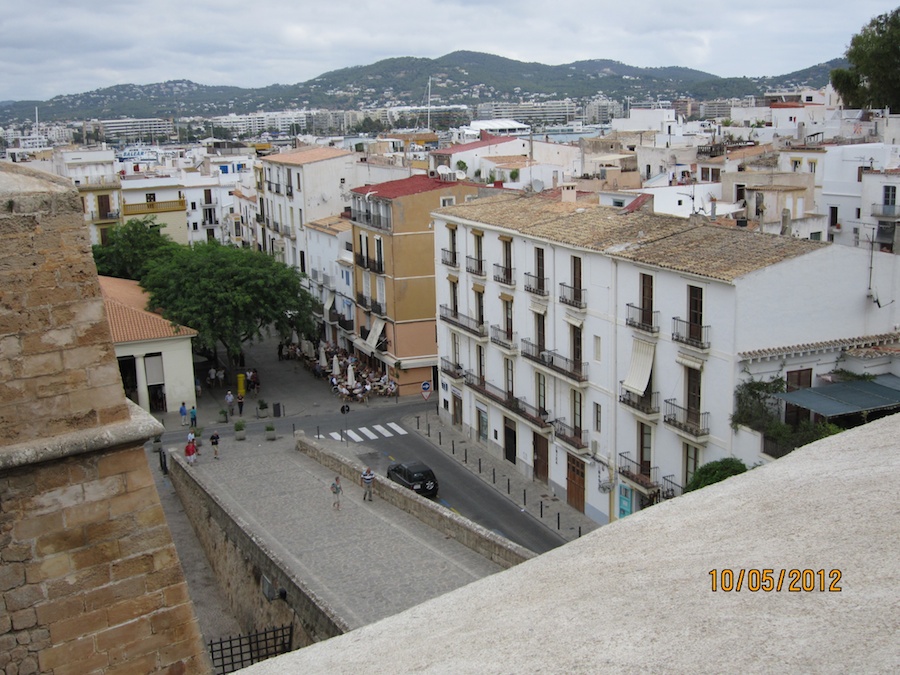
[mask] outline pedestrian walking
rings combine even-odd
[[[192,426],[189,430],[189,432],[187,436],[187,441],[188,443],[192,443],[194,442],[196,437],[195,432],[195,428]]]
[[[190,426],[196,428],[197,424],[197,411],[195,406],[192,406],[189,414],[190,422]]]
[[[364,488],[363,502],[367,499],[371,502],[373,500],[372,496],[373,484],[375,475],[371,468],[372,467],[367,467],[365,471],[361,474],[360,483]]]
[[[210,442],[213,448],[214,452],[214,459],[219,460],[218,449],[219,441],[220,437],[217,431],[214,430],[210,437]]]
[[[221,367],[216,371],[216,377],[218,384],[220,388],[224,386],[225,374],[225,369]]]
[[[239,393],[236,398],[237,403],[238,407],[239,416],[242,416],[243,412],[244,401],[244,397],[243,394]]]
[[[229,415],[234,416],[234,408],[235,398],[230,390],[226,392],[225,401]]]
[[[341,498],[343,490],[341,485],[339,476],[336,476],[334,481],[331,485],[331,491],[333,495],[333,509],[340,510]]]
[[[207,385],[211,388],[215,385],[217,372],[214,366],[209,369],[207,377]]]
[[[187,424],[187,419],[188,411],[185,402],[182,402],[179,409],[179,413],[181,417],[181,425],[184,426]]]
[[[196,462],[197,450],[196,446],[193,440],[189,440],[185,448],[185,456],[187,461],[189,465],[193,466]]]

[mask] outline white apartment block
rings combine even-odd
[[[476,111],[476,119],[483,120],[510,119],[526,124],[537,125],[565,124],[578,119],[578,107],[577,102],[570,99],[536,102],[493,102],[478,104]]]
[[[841,366],[850,349],[899,342],[900,303],[887,304],[900,290],[900,265],[896,256],[838,246],[641,212],[638,199],[626,209],[600,206],[593,200],[576,200],[574,189],[563,186],[561,199],[512,192],[434,211],[436,260],[465,260],[467,264],[437,269],[438,337],[441,415],[517,469],[602,524],[679,494],[698,466],[723,458],[737,456],[748,466],[772,460],[759,433],[731,426],[735,387],[749,377],[766,380],[775,375],[809,383]],[[866,287],[870,276],[875,287],[892,289],[875,304]],[[898,359],[887,357],[880,362],[881,372],[898,372]]]
[[[126,142],[148,141],[153,143],[160,138],[168,138],[174,136],[175,128],[173,118],[125,118],[121,119],[100,120],[100,129],[103,139],[120,139]]]
[[[114,150],[69,150],[55,149],[51,161],[51,170],[57,175],[71,179],[77,188],[81,197],[85,221],[89,228],[92,246],[106,243],[106,234],[110,228],[121,222],[121,183]]]

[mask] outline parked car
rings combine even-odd
[[[420,462],[401,462],[392,464],[387,468],[387,478],[425,497],[435,497],[438,492],[438,481],[432,469]]]

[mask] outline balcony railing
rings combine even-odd
[[[539,277],[529,273],[525,273],[524,277],[525,291],[541,296],[545,296],[549,295],[549,280],[545,277]]]
[[[321,276],[322,281],[321,282],[324,287],[329,288],[333,288],[333,276],[323,272]]]
[[[74,181],[80,191],[109,190],[121,188],[121,180],[117,174],[112,176],[84,176]]]
[[[636,328],[643,331],[655,334],[659,332],[659,311],[646,310],[630,303],[626,305],[626,325]]]
[[[204,220],[201,225],[205,228],[211,228],[218,227],[220,222],[216,219],[212,219],[214,220]]]
[[[385,306],[382,302],[373,300],[371,303],[371,310],[372,312],[381,316],[385,316]]]
[[[559,301],[564,304],[582,309],[586,307],[586,289],[578,288],[564,283],[560,283],[560,292]]]
[[[338,321],[339,326],[346,331],[351,332],[354,330],[354,322],[353,317],[349,318],[341,316]]]
[[[384,274],[384,264],[383,260],[378,259],[368,258],[366,267],[372,272],[380,275]]]
[[[367,258],[364,254],[360,253],[355,253],[354,257],[356,266],[365,268],[366,266]]]
[[[124,204],[122,211],[124,216],[129,216],[169,212],[184,211],[186,207],[186,200],[182,199],[148,202],[133,204]]]
[[[710,326],[703,326],[683,320],[677,317],[673,317],[672,340],[678,342],[703,350],[708,350],[710,346],[709,336],[710,332]]]
[[[485,378],[477,375],[471,371],[466,371],[464,375],[466,385],[478,391],[487,397],[498,403],[508,410],[528,420],[541,428],[547,428],[550,424],[547,420],[549,415],[547,411],[535,407],[499,387],[487,382]]]
[[[900,205],[892,204],[872,204],[872,209],[871,213],[874,218],[896,219],[900,219]]]
[[[372,218],[371,212],[354,209],[351,212],[351,218],[357,222],[368,224],[371,222]]]
[[[619,453],[619,460],[618,469],[620,474],[637,486],[642,491],[646,493],[657,490],[660,486],[658,474],[658,467],[651,466],[649,461],[637,462],[632,459],[629,452]]]
[[[669,399],[665,401],[664,422],[685,432],[696,438],[701,438],[709,435],[709,413],[682,407],[676,404],[674,399]]]
[[[256,214],[255,218],[256,222],[260,224],[264,224],[265,222],[265,218],[263,214]]]
[[[441,260],[442,264],[452,267],[457,268],[459,267],[458,255],[457,251],[448,249],[442,249],[441,254]]]
[[[369,296],[367,296],[362,293],[358,292],[356,295],[357,301],[357,305],[367,309],[370,307],[371,300]]]
[[[465,370],[462,365],[456,363],[444,357],[441,357],[441,371],[451,378],[459,380],[465,378]]]
[[[674,474],[669,476],[664,476],[662,480],[662,488],[661,495],[662,499],[671,499],[683,495],[683,490],[682,486],[674,482]]]
[[[328,315],[328,321],[331,323],[338,323],[342,317],[340,313],[333,308],[330,308]]]
[[[466,270],[470,273],[479,276],[486,276],[484,261],[485,259],[468,256],[466,258]]]
[[[525,357],[535,361],[552,370],[580,382],[586,382],[588,377],[588,363],[573,360],[559,354],[555,351],[542,350],[535,344],[526,339],[521,340],[522,348],[522,353]]]
[[[493,269],[493,279],[499,283],[509,286],[515,286],[515,273],[514,268],[498,264],[494,264]]]
[[[515,332],[507,330],[504,326],[494,325],[490,327],[490,338],[491,342],[499,345],[507,349],[513,350],[517,349],[518,342],[518,338]]]
[[[582,429],[573,427],[558,419],[552,422],[555,430],[555,434],[558,439],[577,449],[581,450],[586,448],[587,444],[584,436],[586,432]]]
[[[473,318],[452,309],[445,305],[440,305],[440,315],[441,319],[457,326],[479,337],[487,337],[486,325]]]
[[[370,224],[375,228],[380,230],[387,231],[391,230],[391,218],[392,217],[378,214],[373,214]]]
[[[623,404],[648,415],[654,415],[659,413],[660,409],[658,403],[659,392],[653,392],[640,396],[622,387],[620,381],[620,390],[619,401]]]

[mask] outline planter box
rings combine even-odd
[[[246,430],[235,431],[235,439],[238,440],[246,440]]]
[[[266,409],[257,409],[257,417],[260,418],[266,418],[269,416],[269,412],[268,408]]]
[[[277,432],[275,431],[267,431],[266,430],[265,435],[266,440],[274,441],[277,437]]]

